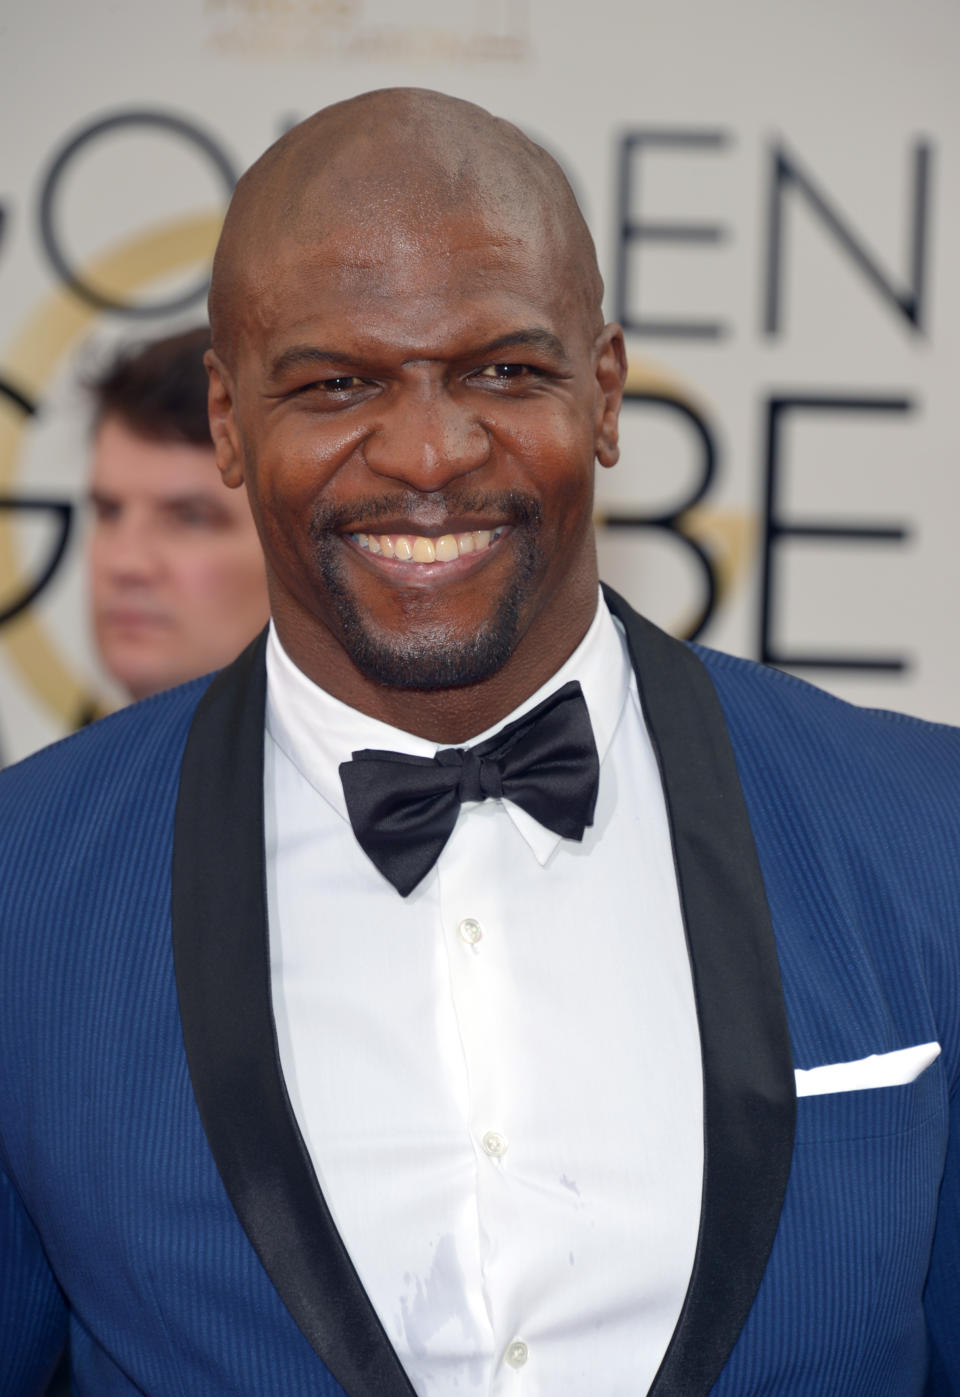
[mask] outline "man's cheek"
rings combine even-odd
[[[185,619],[189,621],[191,608],[201,609],[215,601],[228,599],[231,592],[232,570],[221,561],[207,557],[197,557],[181,564],[178,574],[178,579],[181,604],[185,612]]]

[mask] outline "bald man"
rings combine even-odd
[[[247,489],[265,552],[273,621],[267,632],[220,675],[147,700],[4,774],[0,938],[0,1160],[6,1219],[0,1246],[0,1391],[37,1392],[69,1328],[76,1387],[99,1397],[316,1393],[331,1397],[445,1397],[458,1391],[529,1397],[943,1397],[960,1389],[957,1083],[960,1072],[960,741],[953,730],[853,708],[775,672],[669,640],[598,583],[591,515],[594,466],[613,467],[625,360],[621,330],[603,322],[594,247],[556,163],[504,121],[435,92],[373,92],[320,113],[283,137],[241,180],[225,224],[211,283],[210,418],[225,483]]]

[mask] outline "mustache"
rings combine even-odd
[[[356,531],[351,527],[362,522],[366,528],[380,519],[404,518],[414,527],[433,528],[446,518],[466,515],[491,516],[517,527],[536,527],[541,522],[542,512],[540,503],[534,496],[518,491],[489,492],[445,490],[426,495],[412,491],[401,491],[342,504],[318,503],[313,513],[309,529],[310,538],[317,544],[325,535]]]

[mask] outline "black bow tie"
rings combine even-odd
[[[587,708],[579,683],[573,681],[486,741],[473,747],[440,749],[432,758],[369,749],[355,752],[339,769],[348,811],[357,840],[375,865],[403,896],[407,896],[433,866],[454,829],[461,803],[501,797],[511,800],[547,828],[565,837],[581,840],[586,827],[592,824],[599,777],[599,760]]]

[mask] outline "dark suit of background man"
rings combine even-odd
[[[960,1066],[960,743],[952,730],[846,705],[791,678],[667,638],[598,584],[591,519],[593,465],[614,466],[625,357],[620,328],[603,324],[593,245],[557,165],[506,122],[436,93],[374,93],[327,109],[283,137],[239,183],[216,257],[211,295],[210,414],[219,467],[227,486],[246,484],[266,555],[274,625],[220,676],[149,698],[3,775],[0,1153],[3,1187],[0,1391],[18,1396],[40,1389],[67,1331],[78,1390],[98,1397],[275,1394],[573,1397],[942,1397],[960,1390],[958,1127],[950,1124]]]

